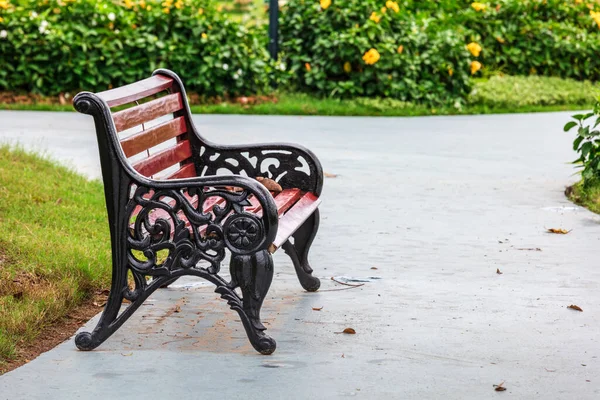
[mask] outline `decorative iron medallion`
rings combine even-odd
[[[257,250],[264,240],[262,225],[261,221],[255,216],[248,213],[233,215],[225,222],[224,231],[226,244],[231,251],[236,253],[245,254],[250,253]]]

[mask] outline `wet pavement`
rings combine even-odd
[[[512,399],[600,399],[600,271],[597,253],[600,243],[600,217],[570,203],[563,195],[564,187],[576,180],[572,166],[571,135],[561,131],[570,113],[410,118],[370,118],[195,116],[199,130],[211,140],[229,143],[283,141],[302,143],[316,152],[326,171],[340,176],[324,180],[321,228],[311,251],[312,265],[323,284],[319,293],[305,293],[297,282],[291,262],[282,251],[275,254],[276,276],[262,312],[269,333],[279,344],[273,356],[261,356],[250,347],[238,318],[206,283],[191,278],[154,294],[119,331],[93,352],[78,352],[71,339],[24,366],[0,377],[0,399],[168,398],[289,399],[357,397],[367,399],[483,399],[507,395]],[[100,175],[92,118],[74,113],[0,112],[0,138],[44,151],[94,178]],[[367,280],[361,287],[342,286],[330,278]],[[546,228],[573,229],[568,235],[546,234]],[[496,393],[493,385],[503,382],[508,391]],[[339,334],[347,326],[356,329],[356,335]],[[583,313],[566,308],[573,303],[583,308]],[[94,319],[85,328],[93,329]]]

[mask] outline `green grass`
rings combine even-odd
[[[583,206],[596,213],[600,214],[600,179],[585,185],[580,181],[567,190],[567,195],[570,200],[579,205]]]
[[[66,314],[88,297],[96,289],[108,286],[110,277],[110,244],[102,184],[98,181],[89,181],[83,177],[42,157],[4,146],[0,150],[0,371],[3,363],[16,357],[18,348],[32,342],[44,327]]]
[[[600,92],[600,85],[586,81],[582,82],[567,79],[532,76],[526,77],[494,76],[488,79],[475,80],[473,90],[466,105],[459,108],[454,106],[430,107],[391,99],[363,98],[344,100],[329,98],[318,98],[304,93],[281,93],[276,103],[266,103],[244,106],[237,103],[203,104],[192,106],[192,112],[202,114],[244,114],[267,115],[313,115],[336,116],[411,116],[510,113],[539,112],[577,110],[592,108]],[[27,110],[73,111],[72,105],[30,104],[0,104],[0,109]]]

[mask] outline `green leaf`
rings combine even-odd
[[[579,148],[579,146],[584,139],[583,137],[579,136],[574,140],[573,145],[573,150],[577,151]]]
[[[564,132],[566,132],[570,130],[574,127],[578,125],[578,123],[574,121],[571,121],[566,124],[565,125],[563,129],[564,129]]]

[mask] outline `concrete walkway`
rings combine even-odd
[[[570,113],[549,114],[411,118],[361,118],[198,116],[195,120],[208,139],[230,143],[264,141],[297,141],[316,151],[327,171],[341,176],[325,180],[322,227],[311,252],[315,274],[323,279],[320,293],[304,293],[296,280],[291,263],[282,252],[275,257],[277,275],[262,313],[270,334],[279,342],[273,356],[259,356],[248,344],[236,314],[205,285],[192,281],[155,294],[118,332],[94,352],[78,352],[71,340],[0,379],[0,399],[90,399],[94,398],[199,399],[328,399],[350,397],[369,399],[483,399],[505,397],[513,399],[600,399],[600,274],[599,261],[600,217],[570,203],[563,195],[564,187],[576,179],[569,161],[575,158],[571,148],[572,135],[561,131]],[[100,176],[91,118],[73,113],[0,112],[0,138],[20,141],[28,148],[44,149],[91,176]],[[330,276],[376,277],[362,287],[347,289],[330,280]],[[567,235],[551,235],[544,230],[555,226],[573,230]],[[347,327],[355,328],[357,335],[335,334]],[[508,391],[497,393],[492,385],[503,382]],[[570,304],[580,305],[584,313],[565,308]],[[172,313],[178,303],[181,313]]]

